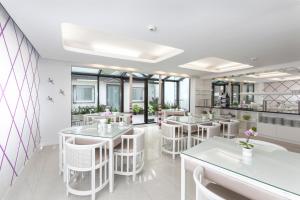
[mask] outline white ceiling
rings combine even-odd
[[[68,61],[76,63],[94,63],[138,68],[142,71],[150,73],[154,71],[161,70],[172,72],[187,73],[191,75],[207,75],[211,73],[178,68],[178,66],[192,61],[207,57],[217,57],[258,67],[290,62],[300,60],[300,0],[169,0],[140,0],[124,1],[111,0],[107,1],[101,0],[28,0],[24,1],[18,0],[0,0],[0,1],[36,48],[42,57]],[[64,22],[86,27],[101,31],[123,35],[128,37],[183,49],[184,53],[158,63],[145,63],[77,53],[64,50],[62,45],[61,26]],[[146,28],[150,24],[154,24],[159,29],[155,32],[151,32]],[[250,61],[252,57],[257,57],[257,62]]]

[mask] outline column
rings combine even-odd
[[[158,107],[158,122],[159,128],[161,128],[162,112],[162,94],[163,96],[162,91],[162,79],[160,74],[159,76],[159,92]]]
[[[132,124],[132,118],[133,114],[132,105],[132,84],[133,82],[132,73],[130,73],[129,78],[129,105],[130,119],[130,124]]]

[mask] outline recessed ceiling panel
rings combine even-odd
[[[206,58],[190,62],[179,66],[180,67],[188,69],[203,71],[218,73],[223,72],[227,72],[231,71],[244,69],[253,67],[253,66],[240,63],[227,60],[215,57],[208,57]]]
[[[266,72],[255,74],[247,75],[247,77],[254,78],[263,78],[278,77],[286,76],[290,75],[289,73],[278,71],[269,71],[271,72]]]
[[[114,34],[111,34],[95,30],[90,29],[75,25],[67,23],[62,23],[62,34],[63,46],[65,50],[87,54],[96,55],[114,58],[152,63],[156,63],[169,58],[177,55],[183,52],[183,50],[168,46],[157,44],[150,42],[128,38]]]

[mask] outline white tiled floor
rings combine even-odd
[[[129,199],[134,200],[180,200],[180,158],[178,157],[173,161],[170,156],[161,153],[160,148],[160,143],[159,130],[156,124],[151,125],[144,125],[139,127],[145,127],[146,132],[145,137],[145,164],[144,169],[139,175],[134,183],[130,177],[115,175],[115,189],[113,193],[109,193],[108,189],[108,185],[95,196],[99,200],[125,200]],[[63,182],[62,177],[58,175],[58,146],[49,146],[35,153],[26,166],[22,174],[16,180],[4,199],[7,200],[43,200],[84,199],[89,200],[91,196],[82,197],[71,195],[67,198],[66,195],[65,185]],[[195,199],[195,188],[191,173],[187,172],[187,200]],[[276,143],[285,147],[292,151],[300,153],[300,149],[299,145],[292,145],[288,143],[258,137],[257,139],[265,140]]]
[[[145,164],[144,169],[135,182],[133,182],[131,177],[115,175],[115,189],[113,193],[109,193],[108,189],[108,185],[96,195],[97,200],[125,200],[129,199],[146,200],[166,200],[170,199],[175,200],[180,200],[180,158],[178,157],[173,161],[169,155],[161,154],[160,149],[159,131],[157,125],[146,125],[145,146],[146,146],[145,157]],[[17,178],[12,187],[4,199],[7,200],[42,200],[85,199],[90,199],[90,196],[82,197],[71,195],[67,199],[66,194],[65,185],[63,182],[62,177],[58,175],[58,146],[49,146],[35,153],[26,166],[23,172],[19,178]],[[187,189],[188,199],[194,199],[195,192],[193,179],[191,174],[188,174],[187,179],[188,185]]]

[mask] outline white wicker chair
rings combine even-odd
[[[196,184],[196,200],[234,200],[232,199],[246,200],[247,198],[240,195],[234,192],[223,187],[210,182],[205,180],[204,174],[204,170],[205,169],[200,166],[194,170],[193,175],[194,180]]]
[[[222,131],[223,137],[229,138],[228,139],[237,137],[239,133],[239,122],[238,120],[230,119],[232,120],[220,121],[219,122],[222,126]]]
[[[119,144],[116,148],[115,146],[114,159],[115,164],[114,166],[114,170],[115,174],[129,176],[133,175],[133,181],[135,181],[136,176],[139,172],[140,173],[143,168],[144,164],[144,129],[140,128],[134,128],[133,133],[134,134],[122,135],[121,138],[121,144]]]
[[[64,160],[65,150],[65,144],[66,140],[70,138],[70,137],[63,134],[64,133],[59,133],[59,174],[64,174],[64,182],[66,181],[66,177],[64,173],[63,173],[65,170]]]
[[[180,154],[181,152],[187,148],[187,137],[184,136],[183,131],[183,127],[182,125],[172,124],[167,124],[166,122],[162,122],[161,127],[161,134],[162,132],[161,139],[161,145],[162,151],[166,153],[171,154],[173,159],[175,159],[175,156]]]
[[[76,195],[84,196],[91,195],[91,199],[95,200],[95,196],[97,192],[104,188],[109,182],[108,174],[108,165],[109,161],[108,156],[108,143],[107,141],[83,140],[82,139],[78,140],[74,138],[68,138],[65,143],[65,158],[67,181],[66,180],[67,195],[70,193]],[[91,172],[91,190],[82,190],[76,189],[70,185],[71,176],[71,172]],[[96,187],[96,178],[100,180],[99,181]],[[99,172],[96,177],[96,171],[100,171]]]
[[[205,141],[205,140],[215,136],[219,136],[220,134],[220,126],[222,126],[218,123],[213,122],[209,124],[198,124],[198,129],[197,133],[192,135],[192,142],[193,146],[197,145],[203,141]]]

